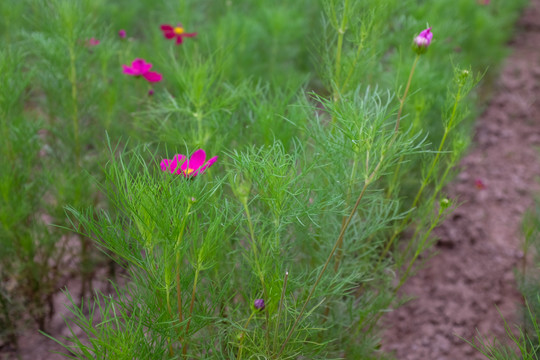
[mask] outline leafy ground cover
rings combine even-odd
[[[431,246],[433,229],[453,207],[442,191],[469,140],[474,97],[469,93],[487,66],[498,62],[506,54],[503,45],[524,2],[420,1],[227,1],[217,4],[211,1],[118,2],[57,0],[53,1],[3,1],[0,5],[4,20],[0,28],[5,47],[0,56],[0,105],[2,140],[0,145],[1,241],[0,335],[3,343],[16,349],[21,330],[33,324],[45,333],[54,309],[52,298],[67,277],[79,276],[81,293],[70,295],[72,318],[67,320],[72,336],[56,339],[76,358],[340,358],[381,358],[378,333],[381,315],[397,302],[396,293],[416,270],[418,257]],[[107,266],[125,277],[111,296],[91,290],[97,269]],[[406,241],[399,241],[407,228]]]

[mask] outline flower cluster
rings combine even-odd
[[[162,80],[162,75],[156,72],[151,72],[149,71],[153,64],[147,62],[143,59],[137,58],[132,62],[131,66],[122,65],[124,74],[138,77],[141,76],[150,82],[158,82]],[[198,33],[187,33],[180,23],[176,27],[169,25],[161,25],[161,29],[166,39],[176,39],[176,44],[178,45],[182,44],[184,37],[195,37]],[[126,31],[122,28],[118,33],[119,38],[126,38]],[[95,45],[99,44],[99,40],[93,38],[89,40],[89,45],[95,46]],[[153,90],[150,90],[149,95],[153,95]]]

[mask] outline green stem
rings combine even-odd
[[[167,307],[169,314],[169,316],[172,316],[172,309],[170,299],[170,288],[167,282],[165,287],[166,293],[166,299]],[[170,338],[167,338],[167,341],[169,349],[169,355],[172,356],[173,356],[174,352],[171,343]]]
[[[76,162],[77,166],[81,166],[80,159],[80,152],[81,150],[79,136],[78,104],[77,81],[76,61],[76,57],[73,43],[69,48],[70,64],[70,73],[69,78],[71,85],[71,93],[73,108],[72,117],[74,138],[75,144],[75,150]]]
[[[414,255],[401,279],[398,285],[394,291],[395,295],[404,283],[408,276],[413,266],[421,252],[431,233],[435,227],[439,222],[444,212],[442,209],[440,209],[436,220],[432,222],[432,223],[428,231],[424,235],[417,248]]]
[[[190,305],[189,312],[189,318],[187,324],[186,323],[185,335],[188,336],[190,325],[192,318],[193,308],[195,299],[196,289],[198,282],[199,275],[200,271],[200,265],[198,265],[195,274],[194,282],[192,292]],[[183,355],[186,355],[188,346],[187,343],[183,344],[183,348],[182,351]]]
[[[348,206],[352,193],[352,183],[356,175],[357,163],[357,159],[355,155],[355,159],[354,159],[350,177],[349,182],[345,204],[346,208]],[[343,241],[341,241],[338,245],[338,246],[335,263],[334,266],[334,271],[337,272],[342,258],[342,249]],[[345,215],[342,220],[342,224],[341,227],[344,228],[347,217]]]
[[[339,78],[341,71],[341,60],[343,47],[343,43],[344,35],[346,31],[347,19],[347,12],[349,0],[345,0],[344,5],[343,14],[341,24],[338,30],[338,39],[336,52],[335,73],[335,78],[337,83],[339,82]],[[337,89],[340,87],[336,87],[336,91],[334,94],[334,100],[337,101]]]
[[[431,182],[431,178],[438,163],[448,135],[453,126],[457,113],[457,107],[461,99],[461,94],[463,85],[460,85],[458,89],[451,116],[449,121],[445,128],[436,156],[432,162],[428,172],[421,185],[415,197],[411,207],[412,210],[417,206],[421,196],[427,185]],[[377,266],[387,254],[396,238],[403,230],[412,216],[412,212],[409,212],[405,218],[401,222],[394,232],[390,240],[385,247],[378,261]]]
[[[243,344],[245,336],[245,332],[242,332],[239,348],[239,354],[238,352],[237,360],[241,360],[243,348]],[[244,329],[247,330],[247,328],[251,320],[255,314],[255,311],[253,311],[250,316],[246,322],[245,326],[244,324]]]
[[[343,83],[340,88],[341,90],[339,91],[344,92],[346,89],[346,87],[351,78],[353,74],[359,59],[360,59],[360,55],[362,50],[363,50],[363,40],[358,46],[357,51],[355,55],[355,57],[347,75],[344,82]]]
[[[277,320],[276,318],[276,323],[274,331],[274,341],[273,339],[274,347],[274,352],[276,351],[277,339],[277,335],[278,333],[280,320],[282,312],[285,295],[286,291],[288,276],[288,271],[286,271],[283,283],[279,306]]]
[[[176,282],[177,306],[179,323],[183,322],[182,298],[181,291],[180,272],[181,260],[180,245],[183,239],[183,236],[189,214],[190,209],[192,204],[189,201],[187,206],[186,211],[182,220],[181,226],[176,246],[177,247],[176,252],[176,264],[175,262],[176,270],[175,278]],[[179,340],[182,342],[182,339]]]
[[[265,298],[266,298],[266,290],[264,278],[260,267],[258,250],[257,245],[255,241],[254,229],[249,209],[247,202],[243,202],[243,204],[246,215],[248,226],[250,232],[251,246],[254,256],[257,269],[257,273],[262,285]]]
[[[399,160],[398,162],[391,181],[388,187],[387,193],[386,196],[387,199],[390,198],[390,197],[394,191],[395,187],[395,185],[398,181],[398,177],[403,159],[404,156],[402,155]]]
[[[333,100],[336,104],[339,100],[339,90],[340,86],[339,84],[340,80],[341,68],[341,60],[342,56],[344,35],[346,31],[347,17],[347,12],[349,0],[345,0],[344,5],[343,14],[340,26],[338,30],[338,36],[336,52],[335,63],[334,77],[335,81],[333,95]],[[335,115],[332,115],[332,125],[334,125],[336,121]]]
[[[195,114],[194,114],[197,121],[198,136],[198,140],[199,146],[204,147],[203,140],[203,128],[202,124],[203,120],[203,115],[201,110],[199,109],[198,108]]]
[[[395,131],[396,133],[399,128],[402,111],[404,107],[405,101],[407,97],[410,87],[412,80],[413,75],[415,71],[416,66],[420,57],[421,56],[417,54],[413,63],[406,86],[405,91],[403,96],[400,100],[400,106],[398,111],[396,123],[395,127]]]
[[[260,266],[259,257],[257,246],[255,239],[254,230],[252,221],[247,201],[242,201],[243,206],[246,214],[251,240],[251,247],[253,251],[255,260],[256,268],[261,284],[263,291],[263,296],[266,302],[268,299],[266,287],[264,277],[262,270]],[[269,341],[269,325],[268,327],[269,320],[269,316],[268,311],[265,311],[266,317],[266,338],[267,344]]]

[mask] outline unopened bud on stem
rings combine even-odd
[[[425,53],[431,42],[433,38],[433,34],[431,31],[431,27],[428,28],[420,32],[420,34],[416,36],[413,42],[413,49],[418,55]]]

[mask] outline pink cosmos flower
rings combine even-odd
[[[118,34],[120,38],[125,38],[126,36],[126,31],[124,29],[120,29],[122,30],[119,30]]]
[[[147,81],[152,82],[158,82],[162,80],[162,75],[156,72],[149,71],[152,67],[152,63],[148,63],[143,59],[137,58],[132,62],[131,66],[122,65],[123,69],[123,73],[133,76],[143,76]]]
[[[166,25],[161,25],[161,29],[165,38],[170,39],[176,38],[176,44],[178,45],[182,43],[184,37],[194,37],[198,34],[196,33],[186,33],[184,29],[181,24],[179,24],[175,27],[171,26],[173,25],[168,25],[164,24]]]
[[[186,177],[194,177],[202,173],[216,162],[218,156],[214,156],[205,163],[206,157],[206,153],[202,148],[193,153],[189,159],[184,154],[176,154],[172,160],[168,159],[163,159],[160,164],[162,171],[168,171],[172,174],[180,174]]]
[[[88,45],[91,46],[95,46],[99,44],[100,42],[100,41],[92,37],[88,42]]]

